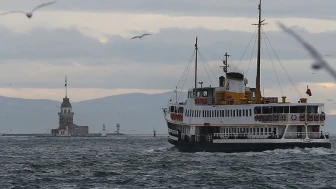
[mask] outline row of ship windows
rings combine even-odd
[[[224,134],[231,133],[248,133],[252,135],[265,135],[272,134],[272,132],[275,136],[276,132],[276,128],[274,126],[273,128],[273,132],[271,127],[266,128],[260,127],[262,128],[221,128],[221,133],[226,133]]]
[[[185,112],[185,116],[190,117],[247,117],[252,116],[252,110],[250,109],[234,109],[236,110],[231,109],[229,110],[186,110]]]

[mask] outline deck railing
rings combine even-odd
[[[321,114],[313,113],[315,114],[306,113],[308,114],[302,113],[278,113],[274,114],[255,114],[254,116],[254,120],[263,123],[268,123],[283,122],[298,123],[302,123],[306,122],[311,123],[318,123],[316,124],[323,123],[325,120],[325,114]]]
[[[214,139],[278,139],[282,138],[283,135],[273,135],[273,133],[272,133],[268,135],[256,135],[249,133],[214,133]],[[306,137],[306,133],[304,132],[286,132],[284,136],[285,139],[305,139]],[[322,133],[320,132],[308,132],[307,134],[309,139],[328,139],[329,137],[329,133],[327,132]]]
[[[285,139],[305,139],[306,137],[306,132],[286,132],[284,136]],[[307,132],[308,138],[313,139],[322,139],[329,138],[329,133],[327,132]]]

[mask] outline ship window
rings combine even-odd
[[[289,106],[284,106],[284,113],[289,113]]]
[[[203,97],[208,97],[208,92],[207,91],[203,91]]]
[[[278,106],[274,108],[275,110],[276,111],[273,110],[274,113],[283,113],[284,111],[284,107],[282,106]]]
[[[222,117],[220,115],[221,111],[219,110],[217,110],[217,117]]]
[[[261,107],[255,107],[254,110],[254,114],[261,114]]]
[[[180,107],[178,108],[179,112],[177,113],[183,113],[184,112],[184,108],[182,107]]]
[[[199,110],[199,117],[201,117],[201,110]]]
[[[248,110],[246,110],[246,117],[248,117]]]
[[[305,113],[306,109],[306,107],[304,106],[291,106],[290,109],[290,113]]]
[[[272,112],[272,107],[270,106],[264,106],[266,107],[262,107],[262,114],[271,114]]]
[[[265,135],[268,135],[267,128],[265,128]]]
[[[170,106],[170,112],[175,112],[175,106]]]
[[[205,117],[205,110],[202,111],[203,117]]]
[[[271,135],[272,130],[271,132],[271,128],[269,128],[269,132]]]
[[[257,128],[257,132],[256,130],[257,135],[259,135],[259,128]]]
[[[253,128],[253,135],[256,135],[255,128]]]
[[[263,135],[263,128],[260,128],[260,134]]]
[[[253,110],[249,109],[250,116],[252,116],[252,111]]]
[[[216,117],[215,114],[216,113],[215,110],[212,110],[212,117]]]
[[[245,110],[242,110],[242,116],[245,116]]]
[[[318,113],[318,106],[308,106],[307,113]]]
[[[235,117],[235,110],[233,110],[233,117]]]

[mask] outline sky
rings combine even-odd
[[[174,90],[193,54],[195,39],[198,35],[199,49],[202,57],[199,63],[199,81],[203,81],[205,85],[218,86],[217,78],[224,74],[221,68],[223,56],[227,51],[230,55],[229,59],[230,71],[242,71],[249,80],[249,85],[255,87],[256,58],[255,39],[256,26],[252,25],[257,22],[258,0],[171,0],[167,1],[159,0],[58,0],[54,5],[42,8],[34,13],[30,20],[22,14],[13,14],[0,16],[0,92],[2,96],[25,98],[61,100],[64,95],[64,76],[68,77],[68,95],[73,102],[126,93],[139,92],[154,94]],[[336,13],[334,9],[336,2],[332,0],[297,0],[293,2],[286,0],[267,0],[262,3],[262,15],[267,25],[263,26],[262,43],[262,62],[261,85],[266,96],[287,96],[288,100],[296,102],[300,97],[306,97],[305,92],[308,85],[314,95],[308,101],[328,103],[327,112],[336,114],[336,106],[332,98],[336,90],[334,79],[324,71],[313,71],[310,67],[313,61],[307,52],[292,38],[281,31],[275,23],[279,21],[293,29],[322,53],[325,57],[330,63],[334,64],[334,44],[336,44]],[[36,0],[0,0],[2,12],[13,10],[30,10],[37,5],[48,1]],[[182,86],[184,90],[193,87],[193,65],[189,70],[185,85]],[[145,33],[154,34],[139,40],[128,40],[132,37]],[[209,74],[205,71],[203,62],[212,69]]]

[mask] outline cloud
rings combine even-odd
[[[43,11],[77,11],[100,12],[142,13],[163,14],[173,16],[181,15],[186,16],[203,16],[248,17],[255,16],[257,12],[258,0],[237,0],[233,1],[213,0],[203,1],[205,0],[171,0],[167,1],[157,0],[125,0],[121,1],[115,0],[101,0],[97,1],[85,0],[74,0],[70,1],[66,0],[60,0],[54,5],[40,10]],[[288,3],[288,0],[265,0],[262,2],[263,8],[263,14],[268,17],[300,17],[330,19],[335,19],[336,15],[334,8],[336,4],[335,0],[323,0],[323,3],[315,0],[298,0]],[[9,10],[18,9],[29,10],[42,1],[39,0],[29,0],[31,1],[13,0],[9,1],[1,0],[2,10]]]
[[[190,29],[170,28],[162,29],[158,32],[141,40],[132,40],[116,35],[111,35],[107,36],[103,43],[99,40],[85,35],[75,28],[69,29],[59,29],[51,30],[39,28],[34,29],[27,33],[16,33],[4,27],[0,27],[0,43],[5,45],[0,46],[0,59],[20,59],[41,60],[84,59],[96,59],[97,61],[91,63],[96,65],[104,59],[109,59],[114,62],[118,62],[121,64],[127,61],[146,63],[164,63],[175,64],[183,61],[187,61],[192,54],[195,37],[199,36],[199,48],[206,60],[217,60],[221,58],[226,50],[233,55],[230,59],[239,60],[251,39],[253,33],[225,30],[220,31],[201,28]],[[300,59],[308,57],[306,52],[296,42],[280,31],[266,32],[267,39],[263,35],[263,44],[269,40],[281,59]],[[321,53],[332,54],[331,47],[336,41],[336,32],[311,33],[299,27],[298,32],[309,42],[320,49]],[[264,44],[262,50],[263,58],[269,58],[267,48]],[[256,38],[254,36],[248,50],[252,52],[252,48]],[[247,53],[244,59],[250,59],[250,55]],[[268,48],[272,48],[269,43]],[[273,49],[269,49],[272,54]]]
[[[199,62],[199,79],[204,81],[204,85],[217,85],[217,78],[222,75],[221,60],[225,52],[230,53],[229,64],[232,72],[239,63],[238,69],[246,74],[253,85],[255,76],[255,49],[251,60],[251,55],[255,39],[251,37],[253,33],[226,30],[220,31],[201,28],[189,29],[169,28],[163,29],[151,36],[148,36],[142,40],[132,40],[116,35],[109,35],[107,43],[102,43],[98,40],[83,34],[75,28],[50,30],[38,28],[26,33],[16,33],[4,27],[0,27],[0,44],[7,44],[0,47],[0,69],[4,71],[0,76],[1,82],[0,87],[7,87],[10,82],[12,88],[58,88],[62,84],[64,75],[68,75],[70,85],[77,88],[138,89],[164,90],[176,88],[175,87],[194,51],[195,36],[198,36],[200,53]],[[268,39],[293,81],[297,83],[306,82],[327,82],[332,79],[318,71],[318,75],[313,75],[310,69],[311,61],[309,56],[302,47],[284,33],[275,31],[266,33],[267,37],[263,36],[262,57],[262,83],[266,88],[277,84],[277,79],[274,72],[273,63],[279,76],[280,83],[285,86],[291,84],[270,45],[266,46],[265,43]],[[332,54],[333,45],[336,41],[336,32],[311,33],[302,28],[294,27],[300,34],[324,54]],[[209,72],[212,82],[208,82],[209,78],[203,66],[203,57],[207,62],[216,76]],[[189,73],[189,77],[185,86],[187,88],[192,86],[193,67],[191,66]],[[251,38],[253,40],[242,59],[242,56]]]

